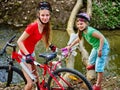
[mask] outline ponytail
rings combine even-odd
[[[45,23],[45,26],[43,30],[44,35],[44,39],[43,40],[45,44],[45,46],[47,49],[51,41],[51,30],[49,21],[46,25]]]

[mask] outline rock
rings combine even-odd
[[[25,26],[30,23],[36,19],[36,11],[37,3],[40,1],[38,0],[2,0],[0,3],[1,6],[0,11],[0,24],[3,23],[8,24],[12,26],[18,27],[22,27]],[[61,27],[61,28],[65,28],[67,23],[67,21],[74,5],[75,1],[69,2],[69,0],[65,1],[67,0],[60,0],[62,1],[56,0],[45,0],[49,2],[50,2],[53,10],[52,12],[52,16],[51,20],[53,25],[52,25],[54,29],[56,27],[57,29]]]

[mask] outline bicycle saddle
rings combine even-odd
[[[51,61],[52,59],[56,58],[57,54],[56,52],[52,52],[48,53],[43,53],[39,54],[39,57],[42,57],[47,60],[47,62]]]

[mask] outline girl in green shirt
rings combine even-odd
[[[93,28],[89,26],[90,18],[86,13],[81,13],[77,15],[76,25],[78,29],[78,38],[77,38],[68,46],[66,47],[69,49],[77,43],[79,43],[82,38],[86,38],[84,39],[93,47],[90,54],[88,62],[89,62],[88,66],[87,67],[88,70],[95,69],[95,70],[97,73],[97,80],[95,85],[93,85],[93,90],[101,90],[101,84],[104,70],[106,61],[107,61],[107,58],[109,50],[109,46],[108,42],[104,36],[104,35],[94,28]]]

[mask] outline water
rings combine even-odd
[[[109,62],[106,69],[110,74],[114,76],[119,75],[120,75],[120,62],[119,64],[120,60],[120,47],[119,49],[120,45],[120,41],[119,43],[120,37],[120,30],[116,30],[118,31],[108,31],[110,32],[106,31],[103,32],[107,38],[110,44],[110,48],[109,59],[108,58]]]
[[[119,61],[120,55],[120,48],[119,50],[120,41],[119,43],[120,37],[120,30],[115,30],[117,31],[102,31],[102,32],[106,37],[108,40],[110,44],[110,51],[108,61],[110,62],[107,65],[106,69],[105,70],[105,74],[108,75],[114,75],[112,76],[120,75],[120,59]],[[61,48],[66,46],[69,39],[69,37],[66,31],[54,30],[53,31],[53,42],[51,42],[57,46],[57,47]],[[6,27],[0,27],[0,48],[2,48],[2,47],[9,38],[15,34],[17,35],[17,39],[15,40],[17,40],[19,36],[20,36],[23,31],[24,30],[11,30],[10,28]],[[81,56],[78,50],[78,53],[76,57],[74,58],[76,58],[75,63],[75,68],[81,72],[83,73],[85,72],[85,68],[81,60]],[[38,56],[39,53],[45,52],[45,49],[41,41],[37,46],[36,49],[36,53],[38,62],[41,62],[42,64],[43,60],[41,60]],[[85,46],[88,52],[90,52],[91,48],[91,46],[87,44],[86,43],[85,41]],[[10,49],[8,49],[9,54],[10,53]]]

